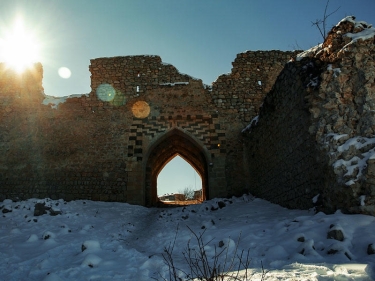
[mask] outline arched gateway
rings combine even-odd
[[[146,206],[152,206],[156,204],[158,200],[157,195],[157,177],[166,164],[177,155],[181,156],[186,161],[194,168],[201,177],[202,181],[202,185],[203,199],[207,199],[209,190],[208,175],[209,155],[207,149],[198,141],[192,137],[178,129],[175,128],[170,131],[161,137],[150,146],[148,154],[146,158],[147,160],[145,168],[145,202]]]

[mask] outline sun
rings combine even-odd
[[[14,69],[18,72],[22,72],[32,64],[39,61],[39,47],[36,40],[31,32],[25,29],[22,18],[19,17],[15,22],[14,27],[10,30],[6,30],[0,38],[0,62],[4,62],[10,67]]]

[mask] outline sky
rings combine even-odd
[[[4,31],[12,27],[17,17],[22,17],[26,29],[34,34],[40,45],[40,60],[44,67],[44,82],[45,94],[53,96],[65,96],[73,94],[84,94],[90,92],[90,74],[88,68],[92,58],[149,54],[161,56],[162,60],[175,66],[182,72],[201,79],[207,84],[211,84],[220,74],[231,72],[231,63],[238,53],[248,50],[278,50],[307,49],[320,43],[322,39],[317,29],[310,22],[323,18],[326,0],[250,0],[238,0],[234,1],[224,0],[109,0],[59,0],[55,1],[45,0],[0,0],[0,36],[4,35]],[[330,0],[328,12],[340,9],[327,19],[329,28],[344,17],[353,14],[359,19],[375,24],[375,0]],[[69,79],[61,78],[57,72],[60,67],[70,68],[71,74]]]
[[[202,180],[199,174],[194,170],[190,164],[185,161],[182,157],[176,156],[165,166],[158,176],[157,181],[157,192],[158,196],[173,193],[179,193],[183,194],[184,189],[187,188],[190,190],[198,190],[202,189]]]
[[[353,281],[375,281],[375,217],[363,215],[347,215],[338,211],[334,214],[328,215],[312,210],[290,210],[251,196],[245,195],[238,198],[209,200],[197,205],[173,208],[149,208],[123,203],[80,200],[65,202],[61,200],[37,199],[15,202],[7,199],[0,203],[0,280],[57,281],[79,281],[83,280],[118,281],[134,281],[169,280],[169,270],[163,259],[168,248],[176,268],[191,273],[183,255],[189,244],[192,253],[199,248],[198,242],[193,233],[201,235],[205,254],[212,270],[215,253],[224,252],[217,260],[220,270],[228,271],[232,258],[234,263],[233,269],[237,269],[240,256],[243,250],[242,264],[248,260],[248,280],[285,281]],[[35,216],[34,212],[36,203],[44,204],[58,215],[51,216],[48,209],[44,215]],[[266,273],[265,279],[261,279],[263,266]],[[240,266],[240,274],[245,274],[244,266]],[[186,277],[183,272],[178,270],[179,277]],[[228,274],[236,274],[236,270],[229,270]]]
[[[188,0],[94,0],[0,0],[0,44],[13,32],[15,23],[22,19],[25,33],[32,36],[39,54],[37,60],[43,64],[44,74],[43,84],[46,96],[67,96],[75,94],[85,94],[90,92],[90,74],[89,69],[90,59],[102,57],[137,55],[159,55],[164,62],[172,64],[181,72],[203,80],[204,84],[212,84],[218,76],[231,71],[231,64],[238,53],[248,50],[283,50],[308,49],[322,42],[321,35],[311,22],[322,19],[327,0]],[[355,15],[359,19],[375,25],[375,0],[329,0],[328,13],[338,10],[327,19],[327,28],[331,27],[347,15]],[[197,185],[186,181],[192,178],[190,169],[182,179],[183,185]],[[0,53],[0,61],[4,60],[4,52]],[[182,166],[174,165],[180,171]]]

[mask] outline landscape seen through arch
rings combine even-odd
[[[180,156],[176,155],[170,162],[168,162],[159,174],[157,180],[157,194],[159,199],[164,202],[167,203],[183,204],[185,202],[194,204],[202,202],[202,181],[201,177],[191,165]],[[177,165],[182,168],[176,172],[174,168]]]

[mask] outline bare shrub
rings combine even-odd
[[[183,194],[185,198],[185,200],[193,200],[194,198],[194,193],[195,193],[193,188],[190,186],[183,188],[183,191],[178,192],[182,194]]]
[[[203,238],[205,230],[201,233],[197,234],[191,228],[187,226],[192,235],[194,240],[197,244],[196,246],[191,246],[191,240],[189,240],[186,247],[182,253],[185,261],[189,268],[188,272],[176,267],[173,255],[173,252],[176,241],[178,230],[178,226],[174,240],[164,249],[164,253],[162,254],[164,261],[168,268],[168,275],[169,279],[167,279],[159,273],[160,279],[154,278],[155,280],[174,281],[180,281],[184,280],[189,281],[197,280],[204,281],[242,281],[250,280],[248,269],[251,261],[249,257],[249,250],[245,251],[239,251],[238,246],[241,237],[239,236],[234,253],[230,255],[228,246],[223,246],[218,248],[215,246],[213,257],[210,257],[205,249],[212,240],[205,242]],[[264,270],[262,264],[262,273],[261,280],[264,280],[266,273]]]

